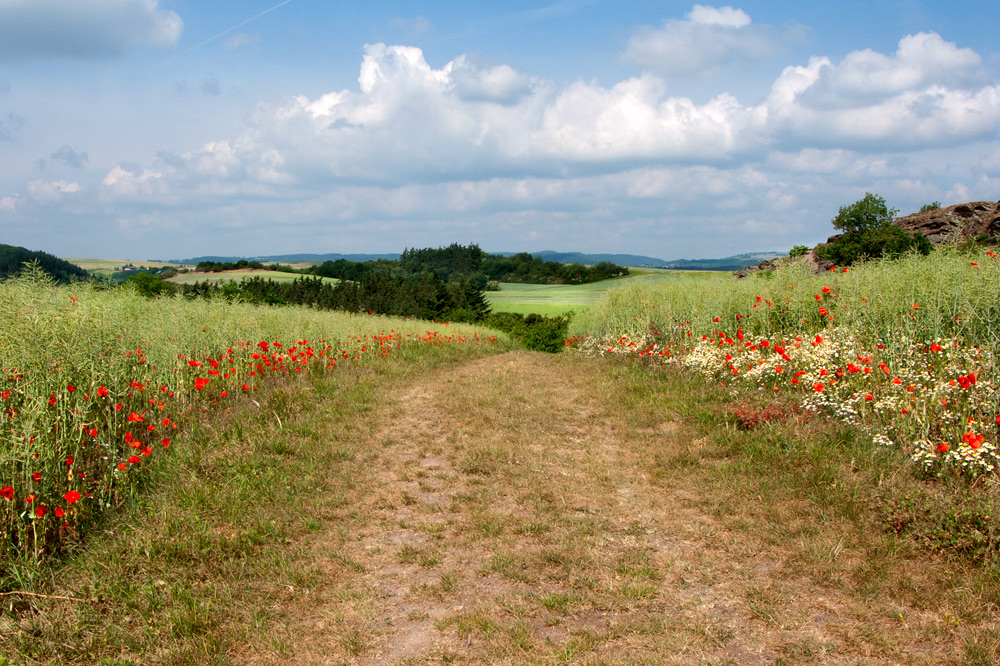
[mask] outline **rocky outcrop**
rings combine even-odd
[[[933,245],[943,245],[974,241],[980,243],[1000,245],[1000,202],[979,201],[965,203],[916,213],[896,219],[894,223],[912,235],[918,233],[923,234]],[[762,270],[773,270],[782,262],[787,262],[787,257],[762,262],[733,273],[738,277],[745,277]],[[817,273],[832,267],[832,262],[818,259],[812,250],[802,256],[802,260],[810,262]],[[833,242],[840,238],[842,233],[828,238],[827,243]]]
[[[992,244],[1000,244],[1000,202],[981,201],[960,204],[943,208],[916,213],[897,219],[894,223],[912,234],[921,233],[936,245],[976,241]]]

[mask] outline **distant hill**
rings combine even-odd
[[[663,263],[662,268],[678,270],[703,270],[726,271],[737,271],[759,263],[768,260],[786,256],[786,253],[768,252],[759,252],[757,253],[746,253],[718,259],[702,259],[694,260],[682,259]]]
[[[47,253],[39,251],[31,251],[19,246],[0,244],[0,279],[19,274],[23,269],[25,263],[36,262],[44,272],[50,275],[59,283],[66,283],[76,279],[86,279],[90,277],[89,273],[80,267]]]
[[[203,256],[184,259],[170,259],[167,263],[191,264],[196,265],[202,262],[227,263],[243,260],[254,261],[265,263],[283,263],[308,262],[321,263],[325,261],[336,261],[342,259],[354,262],[359,262],[383,260],[395,260],[400,257],[400,253],[370,254],[342,254],[338,253],[318,254],[304,254],[269,255],[248,257],[244,256]]]
[[[627,254],[592,254],[576,252],[561,252],[548,250],[530,253],[546,261],[552,261],[567,264],[577,263],[587,265],[593,265],[603,262],[609,262],[623,266],[650,267],[683,270],[706,270],[733,271],[742,269],[768,259],[785,256],[785,253],[769,252],[748,253],[717,259],[699,259],[695,260],[681,259],[670,261],[648,256]],[[353,262],[361,262],[383,260],[394,261],[400,258],[400,253],[370,254],[342,254],[338,253],[318,254],[304,254],[268,255],[249,257],[221,256],[205,256],[182,259],[171,259],[169,263],[196,264],[203,262],[235,262],[241,260],[259,261],[263,263],[283,263],[336,261],[342,259]],[[493,254],[509,257],[519,253],[511,252],[498,252]]]

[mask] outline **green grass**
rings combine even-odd
[[[195,272],[181,273],[171,278],[167,281],[179,285],[209,282],[226,282],[232,280],[237,282],[249,277],[255,277],[272,280],[279,282],[291,282],[304,276],[303,275],[278,271],[258,269],[245,269],[239,270],[216,272]],[[323,277],[322,281],[335,284],[340,281],[336,279]]]
[[[581,285],[546,285],[511,283],[501,283],[499,291],[486,292],[485,296],[493,312],[510,312],[525,315],[533,313],[548,316],[562,315],[570,311],[579,314],[595,305],[610,291],[633,285],[645,285],[666,282],[686,283],[696,279],[707,280],[718,279],[729,274],[700,271],[671,271],[636,268],[630,268],[630,276]]]
[[[103,289],[90,283],[57,288],[38,273],[0,283],[0,520],[0,589],[14,587],[52,553],[72,547],[107,510],[143,493],[147,470],[169,455],[171,441],[201,414],[236,408],[294,375],[319,375],[356,362],[385,359],[407,347],[441,343],[477,347],[494,336],[486,330],[375,316],[359,316],[292,307],[271,307],[178,298],[147,299],[130,289]],[[287,448],[282,441],[275,441],[276,450]]]
[[[120,271],[122,266],[131,263],[135,266],[139,267],[154,268],[160,268],[168,266],[182,268],[183,264],[150,261],[132,260],[127,259],[123,260],[102,259],[92,258],[68,258],[64,260],[79,266],[92,273],[100,275],[105,274],[109,274]]]

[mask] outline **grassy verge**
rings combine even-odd
[[[4,614],[0,651],[16,663],[60,664],[459,663],[620,664],[653,663],[828,663],[992,664],[999,654],[1000,630],[994,609],[1000,601],[997,573],[944,548],[932,554],[881,519],[885,497],[905,498],[922,488],[890,450],[869,448],[850,431],[784,402],[729,403],[727,391],[672,368],[648,368],[618,360],[519,353],[487,358],[443,345],[374,363],[349,366],[318,382],[285,383],[244,414],[213,422],[161,470],[152,493],[38,590],[49,597],[12,599],[17,615]],[[783,415],[751,422],[753,410]]]
[[[239,645],[254,642],[273,620],[272,605],[314,581],[315,572],[301,567],[301,539],[325,525],[333,511],[343,506],[368,455],[357,446],[355,438],[392,383],[455,360],[492,352],[496,349],[434,345],[407,349],[384,360],[347,366],[328,376],[298,377],[278,382],[230,413],[192,424],[183,444],[178,446],[152,470],[145,492],[132,498],[81,551],[60,566],[37,568],[20,591],[4,594],[0,651],[15,663],[104,664],[145,663],[194,664],[231,663],[228,656]],[[331,440],[323,423],[338,422],[337,435]]]
[[[362,317],[297,308],[276,308],[180,299],[147,299],[127,290],[101,290],[92,286],[54,287],[35,274],[0,284],[0,534],[0,592],[25,586],[25,578],[51,554],[73,547],[102,515],[128,499],[140,495],[148,473],[169,451],[187,422],[199,423],[203,414],[221,414],[296,375],[322,374],[364,359],[383,360],[409,346],[467,345],[497,340],[491,333],[474,329],[379,317]]]

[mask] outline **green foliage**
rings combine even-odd
[[[59,283],[63,284],[80,279],[86,279],[90,277],[88,271],[45,252],[35,251],[30,251],[23,247],[0,244],[0,279],[17,275],[21,273],[26,264],[34,263],[44,272],[51,276]]]
[[[132,274],[125,280],[123,284],[135,289],[138,293],[146,297],[152,298],[173,293],[173,288],[171,284],[165,281],[160,277],[147,272],[138,272]]]
[[[897,210],[888,208],[883,197],[867,193],[862,199],[848,206],[841,207],[838,214],[832,221],[833,227],[845,233],[816,248],[816,257],[839,265],[851,265],[858,261],[888,257],[898,257],[912,250],[927,256],[934,247],[922,234],[911,235],[893,223]]]
[[[940,209],[942,206],[941,202],[935,201],[924,205],[920,208],[919,212],[926,212]]]
[[[807,253],[810,249],[809,247],[802,245],[794,245],[789,251],[788,256],[791,258],[802,256]]]
[[[570,317],[571,313],[561,317],[548,317],[536,314],[523,315],[507,312],[490,314],[482,321],[488,327],[509,333],[513,337],[530,350],[554,353],[561,351],[565,346]]]
[[[308,270],[311,274],[344,280],[360,280],[372,272],[385,271],[409,277],[430,273],[447,283],[472,279],[481,290],[487,290],[490,282],[541,284],[585,284],[620,276],[628,275],[628,269],[610,262],[601,262],[593,266],[545,261],[540,257],[523,252],[509,257],[487,254],[475,244],[464,246],[454,243],[443,248],[406,249],[396,261],[351,262],[345,259],[324,262]]]

